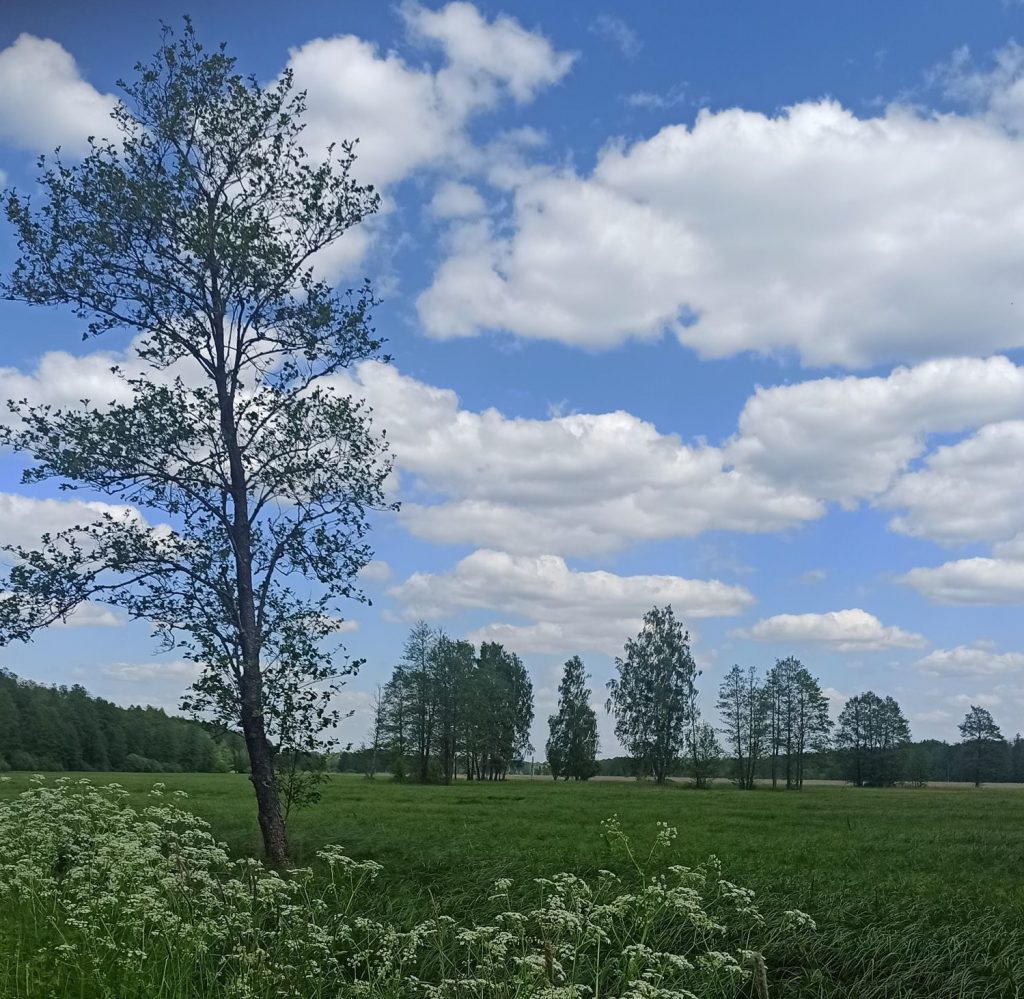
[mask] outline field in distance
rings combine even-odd
[[[697,864],[713,853],[722,860],[726,878],[755,889],[765,909],[800,908],[811,914],[819,925],[812,969],[798,954],[766,954],[781,996],[927,997],[969,999],[1024,997],[1024,793],[1015,788],[861,789],[811,785],[802,792],[738,791],[724,786],[701,792],[677,785],[661,788],[619,779],[578,784],[536,779],[434,786],[404,785],[340,774],[327,783],[321,804],[291,816],[292,839],[299,863],[309,862],[320,845],[338,842],[353,858],[378,860],[385,868],[375,904],[383,915],[418,918],[438,911],[487,917],[491,884],[499,877],[510,877],[525,891],[533,878],[565,870],[585,875],[616,866],[601,837],[600,821],[616,813],[627,833],[648,842],[657,820],[678,827],[674,863]],[[156,779],[191,795],[186,804],[206,819],[235,853],[258,855],[259,842],[251,791],[244,775],[140,774],[92,774],[95,782],[119,781],[140,805]],[[0,798],[27,786],[25,774],[0,785]]]

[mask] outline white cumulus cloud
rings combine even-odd
[[[961,645],[954,648],[934,650],[915,663],[916,668],[927,674],[945,677],[968,676],[994,676],[1024,672],[1024,653],[1016,652],[997,653],[990,649],[976,645],[970,646]]]
[[[1009,605],[1024,602],[1024,561],[986,557],[974,557],[947,562],[937,567],[917,567],[900,577],[899,581],[911,586],[934,603],[950,605]]]
[[[359,578],[364,581],[371,582],[380,583],[389,581],[392,576],[392,568],[386,561],[378,559],[373,559],[366,564],[359,572]]]
[[[399,181],[416,169],[465,154],[469,142],[463,130],[473,116],[490,109],[506,98],[522,103],[531,100],[539,90],[560,80],[570,69],[574,56],[557,51],[541,34],[528,31],[507,15],[487,20],[471,3],[454,2],[434,11],[412,3],[402,8],[410,38],[442,53],[443,65],[438,69],[412,64],[395,51],[382,52],[377,45],[353,35],[313,39],[291,51],[288,65],[294,74],[296,86],[307,91],[307,129],[302,143],[311,153],[346,139],[358,139],[356,175],[361,182],[384,186]]]
[[[109,116],[116,102],[112,95],[100,93],[82,78],[73,57],[58,42],[23,33],[9,46],[0,52],[0,137],[15,146],[37,152],[50,152],[57,145],[74,154],[86,153],[88,136],[110,137],[115,133]]]
[[[903,477],[885,498],[885,505],[904,508],[904,512],[893,518],[891,525],[897,531],[946,543],[1006,540],[1024,530],[1024,506],[1020,501],[1020,485],[1024,471],[1024,421],[1015,420],[988,424],[970,437],[955,444],[940,447],[927,457],[922,468]]]
[[[738,432],[726,449],[729,461],[771,482],[797,484],[809,495],[849,505],[861,498],[875,498],[888,491],[910,462],[927,449],[928,435],[959,432],[1024,414],[1024,371],[1002,355],[981,360],[967,357],[933,360],[911,367],[897,367],[885,376],[821,378],[790,385],[758,388],[745,404],[738,420]],[[906,506],[912,497],[905,484],[889,497],[889,506]]]
[[[739,614],[754,601],[747,589],[713,580],[696,580],[667,575],[619,576],[609,572],[573,570],[558,556],[515,556],[492,550],[479,550],[466,557],[447,573],[416,573],[388,592],[402,604],[405,618],[445,619],[465,610],[488,610],[525,621],[496,621],[470,634],[472,641],[498,640],[521,652],[567,652],[595,650],[611,654],[621,650],[625,638],[639,630],[643,614],[654,604],[671,604],[682,620]]]
[[[92,501],[35,498],[11,493],[0,493],[0,545],[19,545],[31,547],[37,544],[44,533],[54,533],[73,526],[95,523],[107,515],[119,518],[127,514],[138,517],[137,511],[131,506]]]
[[[699,443],[689,444],[626,412],[563,415],[545,419],[510,418],[493,409],[478,412],[462,409],[455,393],[405,377],[393,367],[368,362],[335,383],[345,391],[367,397],[390,437],[407,489],[399,519],[412,533],[438,543],[464,543],[528,554],[588,554],[613,550],[637,540],[692,536],[709,529],[764,531],[789,527],[820,516],[824,509],[816,500],[786,486],[769,484],[738,469],[726,468],[721,450]],[[420,489],[442,500],[428,503],[417,500]]]
[[[877,617],[859,608],[820,613],[782,614],[759,620],[749,629],[739,634],[757,641],[777,643],[818,643],[832,646],[842,652],[873,651],[894,648],[916,647],[926,644],[923,636],[892,626],[883,625]]]
[[[419,300],[419,313],[428,333],[441,338],[472,335],[490,328],[597,349],[669,332],[704,357],[725,357],[745,351],[794,351],[809,365],[865,366],[890,360],[914,360],[959,353],[981,354],[1024,345],[1018,277],[1024,266],[1024,141],[984,117],[919,113],[897,106],[863,119],[831,100],[800,103],[772,117],[739,108],[701,112],[692,127],[673,125],[634,143],[610,142],[589,174],[560,169],[523,173],[516,184],[509,225],[476,231],[476,238],[457,244]]]

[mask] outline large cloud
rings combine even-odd
[[[625,638],[638,630],[644,613],[654,604],[671,604],[683,620],[740,614],[754,599],[743,587],[666,575],[621,576],[601,571],[582,572],[569,568],[563,559],[553,556],[514,556],[497,551],[479,550],[461,560],[449,573],[416,573],[388,592],[402,603],[406,618],[445,619],[465,610],[480,609],[525,619],[527,623],[495,622],[471,634],[472,641],[499,640],[522,652],[566,652],[594,650],[611,653],[621,650]]]
[[[757,641],[785,644],[817,643],[832,646],[840,652],[873,651],[892,648],[916,647],[926,644],[923,637],[894,626],[885,626],[873,615],[859,608],[821,613],[782,614],[759,620],[748,630],[739,634]]]
[[[861,500],[894,512],[894,529],[945,543],[1004,540],[1024,529],[1024,514],[1015,497],[1024,466],[1024,370],[1004,357],[938,359],[876,377],[825,378],[755,390],[739,415],[737,433],[718,446],[665,433],[628,412],[576,413],[537,419],[507,417],[496,410],[471,411],[462,407],[456,394],[403,375],[395,367],[366,362],[334,382],[339,389],[368,398],[390,436],[404,480],[402,522],[418,536],[440,543],[462,543],[532,554],[593,554],[619,549],[635,541],[694,536],[711,529],[772,533],[821,517],[829,500],[851,507]],[[131,375],[143,368],[130,346],[125,352],[46,353],[31,372],[0,367],[0,396],[73,407],[80,399],[128,401],[126,382],[110,373],[114,363]],[[967,439],[927,452],[934,436],[975,431]]]
[[[590,554],[617,549],[635,540],[693,536],[711,528],[756,532],[784,529],[822,515],[824,507],[802,491],[726,466],[722,450],[700,443],[688,444],[627,413],[577,414],[541,419],[509,418],[494,409],[476,412],[461,408],[456,393],[405,377],[393,367],[369,362],[334,380],[337,388],[368,398],[390,437],[408,488],[400,519],[411,531],[431,541],[467,543],[526,553]],[[123,353],[94,352],[77,357],[60,351],[44,354],[34,370],[0,369],[0,396],[74,408],[80,399],[129,401],[125,382],[110,372],[114,363],[130,375],[142,368],[131,348]]]
[[[673,125],[640,142],[607,146],[590,175],[555,170],[523,174],[515,186],[510,231],[474,229],[439,267],[432,285],[419,299],[420,318],[436,337],[467,336],[489,327],[589,347],[608,347],[630,337],[651,338],[670,331],[705,358],[753,351],[795,350],[808,365],[866,366],[876,362],[1024,346],[1018,278],[1024,270],[1024,142],[986,118],[949,114],[921,115],[895,105],[877,117],[860,118],[831,100],[797,104],[774,117],[740,109],[701,112],[693,126]]]
[[[560,80],[571,67],[573,55],[558,52],[543,35],[525,30],[513,19],[502,15],[490,21],[481,16],[472,4],[456,2],[434,11],[412,4],[402,10],[411,39],[441,50],[445,63],[438,69],[411,65],[395,51],[381,52],[376,45],[352,35],[315,39],[291,51],[288,66],[294,73],[296,85],[308,92],[307,129],[303,145],[312,152],[345,139],[359,139],[357,173],[360,182],[384,186],[400,180],[415,169],[463,154],[468,141],[463,130],[472,116],[496,106],[504,97],[521,103],[532,99],[539,90]]]
[[[729,461],[774,483],[797,485],[807,494],[848,504],[860,498],[875,498],[889,490],[908,463],[926,450],[928,435],[956,433],[1015,416],[1024,416],[1024,371],[1003,356],[984,359],[958,358],[929,361],[911,368],[899,367],[883,377],[820,378],[792,385],[758,388],[745,404],[738,421],[738,433],[725,450]],[[917,490],[902,485],[886,500],[890,506],[911,505]],[[936,534],[944,534],[943,526],[935,523]]]
[[[740,413],[737,434],[720,446],[682,441],[625,412],[556,416],[542,420],[507,417],[494,410],[475,412],[461,408],[455,393],[424,384],[381,365],[365,364],[338,385],[369,398],[392,438],[401,470],[433,500],[419,502],[416,489],[407,492],[401,518],[409,529],[428,540],[479,545],[529,553],[591,554],[615,549],[637,540],[692,536],[716,529],[766,533],[821,517],[826,500],[850,506],[861,500],[896,511],[894,528],[942,542],[1005,538],[1024,528],[1024,516],[1012,496],[1024,462],[1024,425],[1006,417],[1024,416],[1024,370],[999,355],[985,360],[964,358],[930,361],[880,377],[827,378],[757,390]],[[908,471],[913,461],[926,453],[932,436],[980,428],[977,438],[932,452],[923,469]]]
[[[1021,503],[1021,482],[1024,475],[1024,422],[1016,420],[990,424],[981,428],[976,434],[956,444],[941,447],[927,457],[923,468],[903,477],[886,498],[886,505],[903,507],[906,512],[893,519],[892,526],[901,532],[949,543],[1008,539],[1024,529],[1024,507]]]
[[[507,417],[493,409],[475,413],[461,408],[454,392],[423,384],[387,366],[366,362],[349,378],[337,379],[339,387],[367,397],[387,430],[401,469],[420,491],[445,497],[441,503],[417,503],[415,487],[402,505],[401,521],[415,534],[436,542],[459,542],[523,553],[587,554],[615,549],[635,540],[691,536],[710,529],[761,531],[781,529],[822,515],[822,506],[813,499],[783,485],[769,485],[737,469],[725,468],[721,450],[701,444],[689,445],[628,413],[576,414],[542,420]]]
[[[88,136],[109,137],[114,134],[110,114],[116,102],[112,95],[100,93],[81,78],[74,59],[58,42],[22,33],[10,46],[0,52],[0,137],[13,145],[33,151],[48,152],[57,146],[77,154],[86,151]]]

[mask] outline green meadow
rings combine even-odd
[[[859,789],[810,785],[803,792],[739,791],[723,786],[706,791],[611,780],[579,784],[515,778],[503,782],[421,786],[339,775],[329,781],[320,804],[291,816],[290,829],[297,862],[316,864],[315,851],[326,844],[341,844],[352,858],[376,860],[385,867],[369,905],[376,917],[408,922],[440,912],[486,920],[492,883],[503,876],[514,880],[513,892],[527,890],[533,879],[562,871],[588,876],[617,864],[601,836],[600,820],[616,814],[626,833],[648,841],[655,823],[662,820],[679,829],[671,861],[692,866],[716,854],[728,879],[754,889],[765,910],[803,909],[818,922],[812,946],[766,954],[774,996],[925,997],[974,999],[1024,996],[1024,791],[1017,789]],[[234,855],[259,855],[259,838],[250,790],[244,775],[164,775],[167,788],[188,791],[187,806],[209,822]],[[154,775],[98,774],[96,782],[120,781],[142,805]],[[10,796],[26,785],[25,775],[0,785],[0,796]]]

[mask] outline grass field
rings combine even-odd
[[[617,813],[626,832],[647,839],[656,820],[677,826],[676,863],[692,864],[717,854],[729,879],[755,889],[765,909],[802,908],[819,924],[814,952],[767,953],[776,996],[931,997],[938,999],[1024,996],[1024,790],[863,790],[815,786],[800,793],[740,792],[725,787],[701,793],[678,786],[662,788],[625,781],[592,782],[582,785],[523,779],[491,784],[421,787],[340,775],[331,780],[319,805],[292,817],[292,838],[298,862],[310,862],[318,846],[338,842],[356,859],[375,859],[385,866],[374,904],[378,914],[405,921],[439,911],[487,917],[489,888],[497,877],[511,877],[519,884],[561,870],[587,875],[614,865],[600,834],[600,820]],[[161,775],[168,786],[189,792],[188,806],[205,818],[235,854],[259,854],[259,843],[250,788],[242,775]],[[155,775],[102,775],[96,781],[118,780],[142,800]],[[0,797],[18,792],[25,777],[0,785]]]

